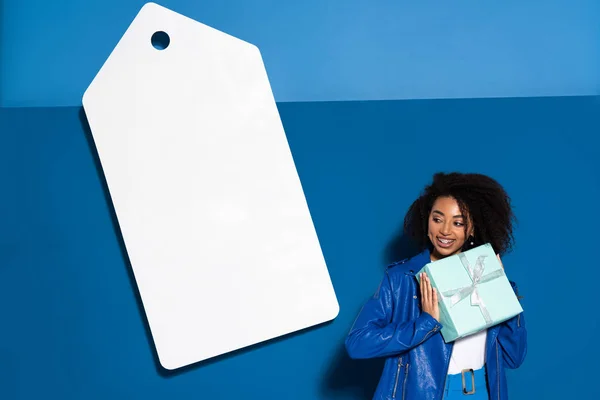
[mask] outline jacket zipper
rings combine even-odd
[[[436,326],[430,331],[426,334],[422,341],[417,344],[416,346],[417,346],[423,343],[431,334],[436,332],[438,331],[438,327]],[[394,388],[394,393],[393,398],[395,398],[395,394],[396,390]],[[396,380],[396,385],[397,383],[397,378]],[[449,359],[448,362],[449,364]],[[405,379],[406,381],[406,376]]]
[[[403,391],[402,400],[405,400],[405,396],[406,386],[408,375],[409,365],[408,362],[405,366],[405,376],[403,384]]]
[[[423,343],[432,333],[437,332],[438,328],[437,325],[434,329],[428,332],[423,339],[423,340],[416,345],[417,346]]]
[[[395,380],[394,390],[393,391],[392,398],[395,398],[396,396],[397,388],[399,377],[400,372],[402,365],[403,367],[402,361],[402,357],[399,357],[398,361],[397,372]]]
[[[520,320],[521,314],[518,314],[517,322],[517,326],[520,328],[521,327]]]

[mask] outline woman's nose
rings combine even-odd
[[[448,224],[443,224],[440,230],[440,233],[444,235],[449,235],[451,231],[451,226]]]

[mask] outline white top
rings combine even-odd
[[[483,368],[485,361],[485,352],[486,346],[487,330],[456,340],[454,343],[453,349],[449,366],[448,374],[452,375],[461,373],[463,369],[471,369],[475,370]]]

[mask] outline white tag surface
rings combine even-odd
[[[260,52],[257,47],[156,4],[144,5],[84,94],[83,104],[161,364],[166,369],[172,370],[331,320],[338,316],[339,306],[280,118]],[[153,38],[163,35],[163,48],[153,47]]]

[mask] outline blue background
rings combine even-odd
[[[143,2],[90,1],[83,3],[68,1],[59,7],[48,2],[5,0],[2,18],[0,109],[0,249],[0,399],[192,399],[369,399],[382,367],[378,360],[349,361],[343,350],[343,340],[361,306],[377,287],[387,263],[406,256],[399,231],[405,211],[435,171],[479,171],[497,178],[511,194],[519,220],[516,251],[504,258],[508,276],[519,283],[529,328],[529,354],[522,368],[509,372],[510,399],[599,398],[600,390],[595,383],[599,348],[594,337],[600,322],[595,285],[600,276],[594,245],[600,192],[599,127],[600,98],[598,94],[599,4],[591,1],[528,2],[493,5],[373,2],[367,8],[357,2],[308,2],[295,6],[263,1],[196,2],[176,1],[161,3],[261,46],[283,121],[341,306],[339,317],[330,323],[168,374],[158,366],[137,293],[112,217],[80,105],[80,96]]]
[[[511,399],[598,398],[600,390],[594,383],[599,352],[596,335],[600,319],[597,309],[596,281],[600,278],[593,242],[599,216],[596,202],[600,195],[600,162],[597,157],[600,102],[598,97],[297,103],[279,104],[280,110],[341,307],[339,317],[330,324],[189,368],[175,374],[166,374],[157,367],[134,286],[114,229],[79,108],[3,109],[0,177],[3,182],[0,279],[3,328],[0,332],[0,399],[202,398],[221,399],[368,399],[379,374],[379,361],[349,361],[343,351],[342,342],[362,303],[375,291],[387,262],[403,256],[394,248],[404,212],[435,170],[481,171],[499,179],[511,194],[519,220],[516,251],[504,259],[508,276],[520,284],[529,326],[529,354],[525,365],[509,374]],[[220,329],[207,321],[207,329]]]

